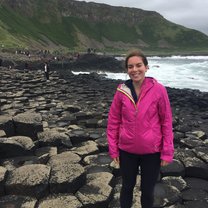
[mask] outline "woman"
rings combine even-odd
[[[172,121],[172,114],[169,99],[165,87],[160,84],[153,78],[145,77],[145,74],[148,69],[148,63],[147,59],[142,52],[138,50],[133,50],[127,56],[125,62],[126,69],[130,79],[124,83],[119,85],[113,99],[109,113],[108,119],[107,134],[109,146],[109,155],[113,158],[114,162],[120,165],[122,180],[122,186],[120,196],[120,200],[121,208],[130,208],[132,205],[133,193],[139,166],[141,173],[141,200],[142,208],[152,208],[154,199],[154,187],[156,183],[161,166],[167,165],[172,161],[174,152],[173,142]]]

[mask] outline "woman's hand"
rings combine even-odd
[[[162,166],[166,166],[170,163],[169,162],[162,160],[161,161],[161,166],[164,167]]]
[[[117,165],[119,165],[120,161],[119,162],[119,157],[117,157],[113,159],[114,163]]]

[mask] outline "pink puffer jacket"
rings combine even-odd
[[[145,78],[145,79],[142,85],[139,101],[135,104],[133,97],[132,97],[130,89],[124,84],[119,85],[113,99],[108,117],[107,135],[109,146],[109,153],[112,158],[119,157],[119,148],[130,153],[139,154],[147,154],[161,152],[161,159],[170,162],[172,161],[174,152],[173,142],[172,119],[172,114],[169,99],[165,87],[152,78]]]

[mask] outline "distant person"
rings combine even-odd
[[[113,99],[108,116],[107,135],[109,147],[109,153],[115,163],[120,165],[120,169],[122,180],[122,186],[120,196],[120,202],[121,208],[128,208],[132,207],[133,193],[139,168],[140,166],[141,180],[141,202],[142,208],[152,208],[154,199],[154,188],[160,171],[160,167],[168,165],[172,161],[174,152],[173,142],[172,121],[172,114],[169,99],[165,87],[152,78],[144,76],[148,69],[148,62],[143,53],[138,50],[134,50],[129,53],[125,60],[125,66],[130,79],[119,85]]]
[[[3,61],[0,57],[0,66],[2,66],[2,63]]]
[[[44,64],[44,71],[47,82],[49,79],[49,71],[50,73],[49,65],[46,61]]]
[[[26,61],[25,65],[24,70],[27,71],[29,67],[29,65]]]
[[[91,48],[88,48],[87,51],[88,54],[91,53]]]

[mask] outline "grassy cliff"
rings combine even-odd
[[[85,50],[90,47],[102,51],[124,51],[132,47],[139,47],[146,51],[169,52],[201,52],[206,51],[208,44],[208,36],[198,31],[186,28],[168,21],[159,14],[155,12],[145,11],[140,9],[119,7],[113,7],[108,5],[64,0],[0,0],[0,45],[6,48],[23,48],[56,50],[62,48],[69,50]]]

